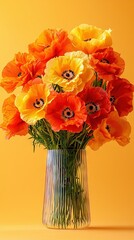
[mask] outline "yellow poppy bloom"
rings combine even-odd
[[[76,51],[78,52],[74,52],[66,53],[64,56],[60,56],[56,58],[54,58],[48,61],[46,65],[45,75],[43,79],[44,81],[49,83],[50,84],[56,84],[63,88],[64,92],[72,92],[76,94],[81,91],[82,91],[86,83],[90,81],[93,76],[94,72],[92,68],[89,63],[89,56],[84,53],[80,51]]]
[[[22,119],[26,122],[31,125],[35,124],[37,121],[45,117],[46,108],[48,100],[47,101],[49,94],[49,90],[47,89],[45,84],[39,83],[41,84],[33,84],[27,91],[23,91],[16,97],[15,104],[18,109],[20,113],[21,119]]]
[[[77,50],[81,50],[88,54],[95,52],[96,50],[108,47],[112,45],[111,30],[101,30],[103,29],[90,25],[86,24],[82,24],[78,26],[71,30],[70,35],[70,37],[76,49]]]

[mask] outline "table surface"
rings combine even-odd
[[[92,226],[85,230],[64,230],[48,229],[43,226],[38,226],[34,225],[36,226],[6,226],[0,227],[0,240],[52,240],[56,240],[54,239],[63,240],[76,240],[90,240],[88,239],[95,240],[134,240],[134,226],[124,226],[126,227],[118,226]]]

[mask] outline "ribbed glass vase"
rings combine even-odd
[[[87,167],[86,150],[82,149],[78,150],[76,149],[60,149],[56,150],[48,150],[47,154],[46,171],[45,192],[43,210],[43,222],[48,228],[73,229],[85,228],[89,226],[90,222],[90,214],[89,197],[88,190]]]

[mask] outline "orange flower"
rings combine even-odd
[[[124,146],[129,143],[130,137],[129,138],[131,131],[131,127],[128,121],[123,117],[119,117],[118,113],[116,111],[112,111],[109,115],[107,119],[103,119],[101,123],[98,127],[98,128],[94,130],[93,134],[94,138],[92,138],[89,142],[89,146],[94,150],[96,150],[105,143],[112,140],[116,140],[119,145]]]
[[[109,98],[109,97],[106,91],[105,91],[100,87],[91,87],[87,85],[85,89],[77,95],[85,102],[85,103],[88,115],[87,120],[87,124],[91,125],[91,128],[95,129],[100,122],[101,122],[103,118],[107,117],[111,109],[111,104]]]
[[[32,56],[26,53],[19,53],[17,54],[16,54],[14,59],[7,64],[3,70],[2,75],[3,78],[2,79],[0,85],[2,87],[9,93],[15,90],[16,87],[23,86],[30,80],[35,78],[36,77],[41,76],[44,72],[44,63],[40,62],[42,61],[37,60]]]
[[[39,120],[45,117],[46,107],[48,101],[48,97],[50,93],[45,84],[35,82],[32,86],[23,90],[16,98],[15,104],[17,107],[20,113],[22,119],[26,122],[31,125],[36,123]]]
[[[44,31],[43,31],[36,40],[35,42],[29,45],[29,51],[37,58],[41,59],[46,62],[47,61],[52,58],[56,56],[62,55],[66,52],[74,50],[71,42],[68,36],[67,32],[66,32],[62,30],[49,29]]]
[[[23,121],[20,117],[20,114],[14,103],[16,98],[13,94],[5,100],[3,104],[2,110],[3,114],[3,122],[0,126],[0,128],[1,128],[6,131],[6,136],[8,139],[15,135],[26,135],[28,132],[28,124]]]
[[[30,88],[31,86],[35,84],[39,84],[42,83],[43,84],[42,78],[37,77],[37,78],[31,80],[26,83],[22,89],[23,91],[27,92]]]
[[[107,48],[105,47],[111,46],[112,42],[111,35],[111,30],[103,30],[94,26],[86,24],[82,24],[78,26],[71,30],[70,35],[70,37],[76,49],[77,50],[81,50],[86,53],[89,54],[94,52],[98,50],[98,49]]]
[[[120,57],[120,54],[114,51],[113,50],[111,47],[105,49],[99,50],[95,53],[93,53],[91,59],[90,63],[93,67],[95,71],[97,71],[100,78],[102,78],[106,80],[112,80],[116,77],[114,76],[120,76],[124,70],[125,64],[124,60]]]
[[[109,82],[108,85],[107,90],[110,95],[110,100],[112,104],[113,108],[114,106],[118,112],[119,116],[124,116],[129,115],[127,114],[133,110],[133,99],[134,85],[131,84],[127,79],[121,78],[115,78],[114,80]]]
[[[48,106],[46,114],[46,118],[51,125],[52,129],[55,131],[66,130],[70,132],[79,132],[82,130],[83,124],[86,120],[87,117],[85,105],[83,101],[78,97],[75,95],[67,93],[59,93],[53,100]]]

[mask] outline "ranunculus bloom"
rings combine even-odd
[[[81,50],[88,54],[92,53],[99,49],[105,48],[109,46],[111,46],[112,42],[111,35],[111,30],[103,30],[94,26],[86,24],[82,24],[78,26],[71,30],[70,35],[70,37],[76,49],[77,50]]]
[[[6,65],[2,72],[2,79],[0,83],[1,88],[2,87],[9,93],[14,91],[16,87],[23,86],[29,81],[35,78],[44,74],[44,63],[40,61],[35,59],[32,55],[25,53],[19,53],[15,55],[15,58]]]
[[[16,98],[15,104],[17,107],[20,113],[21,118],[26,122],[31,125],[35,124],[37,121],[45,117],[46,108],[48,101],[48,97],[50,93],[48,89],[45,84],[40,83],[38,84],[34,83],[30,88],[28,88],[26,92],[25,90],[20,93]]]
[[[119,114],[119,116],[125,116],[129,114],[133,109],[133,99],[134,85],[131,84],[127,79],[121,78],[115,78],[115,79],[109,82],[108,85],[107,90],[110,95],[110,100],[112,104],[117,110]]]
[[[57,132],[58,131],[62,130],[66,130],[70,132],[79,132],[81,131],[83,127],[83,123],[86,121],[87,115],[86,111],[85,104],[80,98],[73,94],[65,93],[59,93],[53,100],[50,104],[48,104],[46,115],[46,118],[51,125],[52,129]]]
[[[98,150],[98,148],[108,141],[115,140],[117,141],[119,145],[124,146],[129,143],[130,139],[131,127],[128,121],[123,117],[119,117],[118,113],[116,111],[112,111],[109,115],[107,119],[103,119],[101,123],[98,127],[98,128],[94,130],[93,134],[94,138],[92,138],[89,142],[89,146],[94,150]]]
[[[100,87],[91,87],[86,86],[86,88],[81,92],[77,95],[79,96],[84,100],[86,107],[88,115],[87,120],[87,124],[91,125],[91,128],[95,129],[99,123],[100,123],[103,118],[107,117],[111,109],[111,103],[108,96],[107,92]]]
[[[68,36],[67,32],[62,30],[49,29],[43,31],[36,40],[35,42],[29,45],[29,51],[37,58],[41,59],[46,62],[47,61],[51,58],[61,55],[68,51],[72,51],[73,49],[72,43],[68,37]]]
[[[76,93],[81,92],[87,82],[90,81],[93,76],[94,72],[89,63],[89,59],[87,55],[80,51],[76,51],[76,52],[67,53],[63,56],[61,56],[52,59],[47,62],[45,72],[44,81],[48,81],[46,82],[53,84],[57,84],[61,87],[65,90],[63,91]]]
[[[17,108],[14,103],[16,97],[13,94],[5,100],[3,104],[2,110],[3,114],[3,122],[4,123],[0,124],[0,128],[1,128],[6,131],[6,136],[8,139],[15,135],[26,135],[28,132],[28,124],[23,121],[20,117],[20,114]]]
[[[111,80],[115,78],[115,76],[120,76],[124,70],[125,64],[124,60],[120,57],[120,54],[116,52],[110,47],[108,48],[104,48],[106,49],[99,50],[95,53],[93,53],[91,59],[90,63],[93,67],[95,71],[97,71],[98,74],[100,78],[102,78],[106,80]]]

